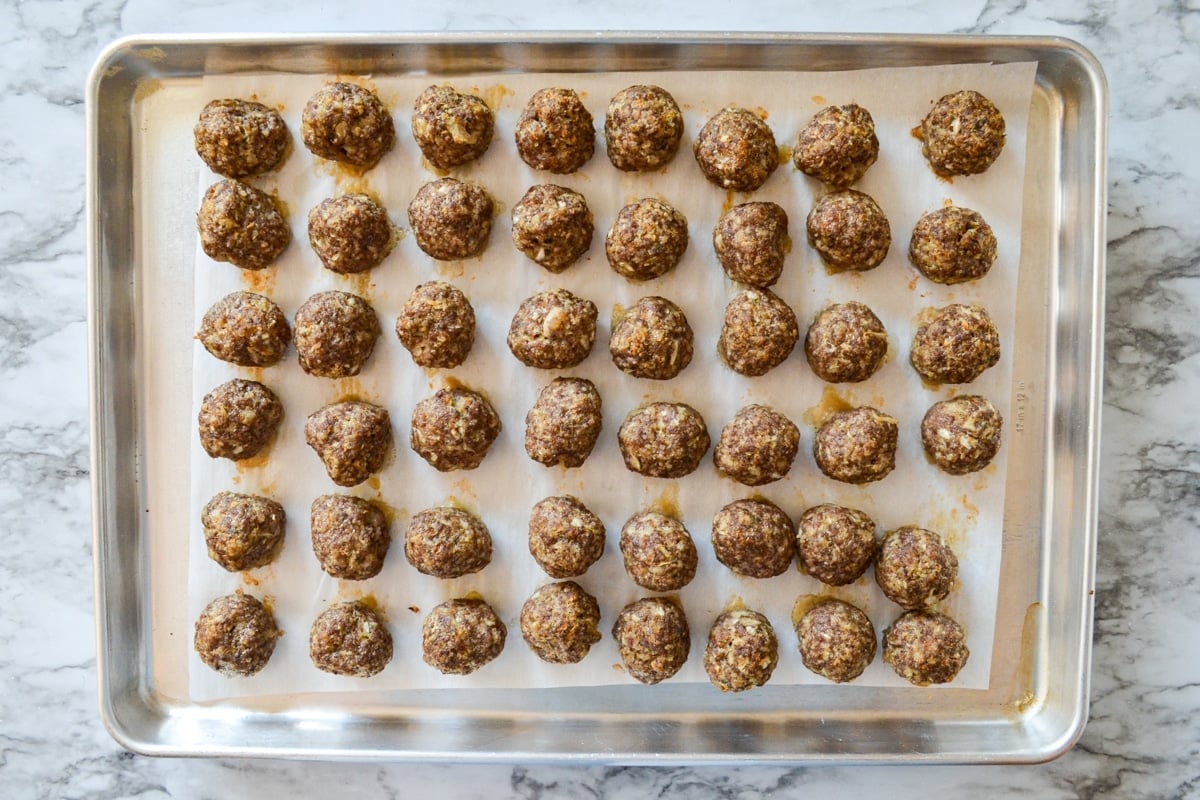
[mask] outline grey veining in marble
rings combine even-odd
[[[1197,798],[1200,794],[1200,405],[1200,149],[1200,7],[1195,0],[1120,3],[1082,0],[926,0],[909,4],[883,0],[805,9],[783,0],[738,5],[702,0],[673,7],[636,0],[571,0],[559,3],[462,1],[452,4],[362,2],[330,14],[328,4],[306,8],[291,0],[262,0],[252,3],[133,0],[8,2],[0,2],[0,310],[0,787],[3,798],[248,797],[657,798],[858,797],[885,786],[889,797]],[[102,731],[96,711],[87,474],[82,86],[88,69],[102,46],[123,33],[248,31],[655,28],[938,31],[1065,35],[1080,41],[1100,56],[1111,84],[1107,369],[1091,721],[1076,749],[1050,765],[1023,767],[855,768],[596,768],[368,765],[149,759],[125,753]]]

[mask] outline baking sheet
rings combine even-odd
[[[361,179],[313,158],[298,144],[281,173],[253,181],[285,200],[296,241],[274,268],[258,275],[209,261],[197,248],[195,318],[227,292],[246,287],[273,296],[289,317],[310,293],[336,287],[370,298],[385,328],[374,357],[358,379],[333,381],[304,376],[292,355],[280,366],[250,372],[217,361],[195,345],[192,416],[202,394],[232,376],[259,376],[283,399],[288,418],[265,463],[247,467],[208,460],[194,440],[188,603],[192,619],[209,599],[240,587],[271,598],[284,635],[268,668],[254,678],[226,680],[189,658],[190,689],[195,699],[364,688],[568,686],[625,682],[608,630],[619,607],[645,594],[625,576],[616,542],[622,522],[635,511],[654,506],[677,508],[701,551],[697,579],[678,594],[692,623],[693,654],[674,682],[708,682],[699,663],[709,623],[723,608],[738,600],[768,615],[780,637],[780,663],[771,683],[826,683],[802,668],[791,629],[792,605],[799,597],[829,593],[862,606],[880,631],[899,613],[866,578],[834,591],[795,571],[769,580],[738,578],[714,560],[707,538],[713,513],[731,499],[762,494],[793,516],[818,502],[839,502],[868,511],[885,530],[912,523],[943,532],[960,557],[960,585],[940,607],[966,625],[973,658],[952,686],[984,689],[988,684],[998,581],[1007,447],[982,474],[952,479],[924,461],[918,426],[925,408],[955,390],[930,391],[905,362],[915,319],[923,307],[979,300],[1000,327],[1003,351],[1011,355],[1019,250],[1026,122],[1035,64],[1006,64],[821,73],[756,73],[752,88],[740,73],[635,74],[455,76],[455,87],[481,93],[497,112],[497,139],[481,161],[452,173],[483,184],[499,202],[490,246],[480,259],[450,264],[432,262],[407,235],[386,262],[367,276],[343,277],[324,271],[306,243],[306,211],[326,196],[365,188],[378,196],[402,230],[408,227],[403,211],[418,185],[437,176],[422,168],[406,122],[412,99],[431,78],[370,78],[397,119],[398,147]],[[725,280],[710,247],[711,229],[725,207],[749,199],[773,199],[789,212],[794,247],[776,291],[796,310],[803,328],[824,304],[858,298],[872,306],[890,332],[889,363],[866,384],[835,387],[841,400],[879,406],[902,422],[897,471],[882,482],[858,489],[825,479],[810,460],[813,423],[828,403],[828,387],[811,374],[800,351],[766,377],[747,379],[726,370],[714,355],[722,310],[739,288]],[[822,188],[785,164],[753,197],[732,196],[704,181],[687,148],[706,118],[729,102],[764,108],[780,145],[790,144],[808,117],[826,104],[852,101],[872,110],[881,142],[881,158],[856,188],[875,196],[891,220],[894,244],[885,263],[868,274],[828,275],[803,238],[803,218]],[[397,440],[396,458],[376,482],[351,491],[394,507],[393,548],[381,576],[366,582],[339,582],[321,573],[308,544],[308,505],[318,495],[336,490],[303,440],[304,416],[349,393],[389,407]],[[671,91],[684,109],[687,135],[679,156],[663,173],[631,177],[612,168],[601,150],[579,174],[557,177],[527,169],[516,156],[510,131],[527,97],[547,84],[575,87],[598,120],[614,91],[636,82],[659,82]],[[560,285],[597,303],[602,316],[594,354],[572,373],[595,380],[605,401],[605,427],[595,453],[580,470],[544,469],[523,454],[523,419],[539,388],[557,374],[526,369],[508,353],[503,341],[512,312],[527,295]],[[713,437],[743,404],[767,401],[802,426],[801,455],[787,480],[752,490],[718,477],[708,458],[697,473],[677,481],[646,480],[623,469],[614,435],[626,412],[644,401],[680,399],[700,409]],[[610,534],[607,555],[578,581],[601,600],[603,638],[580,665],[542,664],[520,641],[517,619],[521,602],[546,579],[526,552],[528,510],[537,499],[556,493],[575,493],[604,520]],[[987,174],[946,183],[932,175],[909,131],[938,96],[968,86],[984,92],[1002,109],[1009,127],[1006,151]],[[505,429],[480,470],[439,474],[407,449],[409,412],[449,376],[492,397]],[[696,331],[696,360],[679,378],[665,383],[635,380],[615,369],[605,353],[611,309],[657,293],[680,303]],[[940,287],[918,278],[905,258],[908,234],[918,215],[949,200],[981,211],[996,231],[1001,253],[990,275],[972,286]],[[205,557],[198,508],[222,488],[268,494],[283,503],[289,517],[287,545],[277,563],[244,576],[228,575]],[[547,274],[510,246],[508,211],[529,185],[556,182],[582,191],[596,216],[597,234],[585,259],[560,276]],[[481,328],[471,358],[458,370],[429,372],[415,368],[390,329],[411,287],[436,277],[457,284],[473,301]],[[613,274],[603,259],[603,235],[622,204],[645,195],[661,196],[688,216],[691,245],[675,273],[647,284],[633,285]],[[371,594],[387,612],[397,655],[385,672],[366,681],[324,675],[307,662],[307,632],[312,619],[330,602]],[[473,591],[485,596],[509,626],[509,644],[499,659],[471,676],[442,676],[419,661],[420,622],[434,603]],[[485,571],[452,582],[419,575],[403,558],[402,529],[413,512],[450,500],[480,514],[492,531],[496,556]],[[302,103],[323,83],[320,76],[242,76],[205,79],[212,96],[251,96],[280,107],[295,137]],[[968,389],[986,395],[1009,417],[1011,358],[1004,358]],[[856,685],[908,686],[877,658]],[[197,162],[197,197],[215,178]]]

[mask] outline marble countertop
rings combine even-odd
[[[881,785],[895,798],[933,796],[1137,798],[1200,798],[1200,546],[1200,425],[1195,424],[1200,378],[1200,224],[1200,152],[1194,145],[1200,119],[1200,9],[1195,0],[1117,3],[1082,0],[879,0],[801,10],[790,0],[759,0],[730,14],[728,3],[695,0],[680,10],[642,0],[567,0],[558,3],[459,1],[437,10],[438,4],[366,0],[333,13],[283,0],[185,2],[181,0],[38,0],[0,5],[0,233],[0,546],[0,795],[6,798],[317,797],[657,798],[858,797]],[[226,32],[241,31],[600,29],[620,28],[936,32],[1059,35],[1079,40],[1098,56],[1107,71],[1111,93],[1107,348],[1091,720],[1076,748],[1055,762],[1041,766],[874,768],[666,768],[386,765],[150,759],[126,753],[103,731],[97,711],[89,522],[84,241],[84,80],[101,48],[121,35],[154,32]]]

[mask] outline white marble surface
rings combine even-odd
[[[363,1],[335,12],[331,3],[308,10],[293,0],[243,2],[8,0],[0,3],[0,285],[0,768],[0,798],[316,797],[661,798],[857,797],[882,786],[895,798],[929,796],[1144,798],[1200,798],[1200,473],[1200,427],[1195,424],[1200,378],[1200,227],[1195,221],[1200,199],[1200,7],[1195,0],[1115,3],[1074,0],[923,0],[912,4],[885,0],[807,8],[786,0],[741,4],[696,0],[677,10],[643,0],[576,0],[553,2],[461,0],[454,4]],[[1076,749],[1049,765],[1021,767],[730,769],[397,766],[151,759],[126,754],[105,734],[96,714],[87,461],[83,175],[83,85],[87,70],[104,44],[123,34],[156,32],[667,28],[711,29],[1059,34],[1080,40],[1104,62],[1111,85],[1107,370],[1091,721]]]

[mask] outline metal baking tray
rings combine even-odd
[[[394,760],[613,763],[1038,762],[1069,750],[1086,724],[1090,666],[1103,325],[1107,87],[1100,65],[1083,47],[1064,39],[940,36],[647,33],[602,32],[300,36],[140,37],[117,41],[101,55],[90,77],[87,96],[89,316],[93,513],[100,711],[105,725],[121,745],[144,754]],[[1014,61],[1038,62],[1028,133],[1027,169],[1018,309],[1000,598],[989,689],[919,692],[867,687],[765,687],[747,695],[725,696],[684,685],[626,686],[493,692],[473,689],[369,692],[196,703],[188,698],[186,662],[191,628],[186,612],[186,558],[189,414],[154,415],[150,408],[190,408],[192,292],[192,240],[165,241],[158,220],[192,215],[193,177],[149,172],[139,106],[150,95],[168,91],[195,105],[202,76],[245,72],[336,73],[589,72],[623,70],[827,70]],[[146,259],[147,242],[154,244],[168,258]],[[189,137],[182,135],[180,159],[188,157]]]

